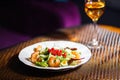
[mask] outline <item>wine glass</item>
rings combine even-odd
[[[105,4],[105,0],[85,0],[85,12],[87,15],[93,22],[94,29],[93,34],[94,34],[91,42],[90,42],[86,45],[90,48],[98,48],[102,47],[102,44],[98,41],[97,40],[97,22],[98,20],[104,12]]]

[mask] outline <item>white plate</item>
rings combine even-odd
[[[40,42],[29,46],[21,50],[18,56],[19,60],[25,64],[32,67],[40,69],[55,70],[53,71],[60,70],[66,70],[75,68],[87,62],[91,57],[91,51],[84,45],[79,43],[68,41],[47,41],[43,42]],[[78,65],[74,66],[59,67],[54,67],[56,68],[52,67],[42,67],[34,65],[34,64],[27,60],[27,58],[29,58],[33,52],[33,49],[39,45],[43,45],[41,46],[45,48],[48,47],[50,48],[53,47],[57,46],[55,47],[66,48],[64,47],[76,48],[80,50],[81,54],[81,58],[85,58],[83,59],[82,59],[80,63]]]

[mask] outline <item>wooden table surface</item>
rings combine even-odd
[[[86,63],[79,67],[71,70],[65,71],[51,72],[53,71],[46,71],[34,68],[27,66],[21,62],[18,58],[18,55],[21,50],[26,47],[35,43],[44,41],[53,40],[67,40],[72,41],[79,42],[85,45],[87,44],[87,42],[91,40],[93,33],[92,28],[93,30],[92,26],[88,25],[83,25],[85,26],[79,26],[75,28],[69,29],[62,29],[49,35],[39,36],[28,41],[20,43],[11,47],[0,51],[0,80],[119,80],[120,78],[120,28],[116,28],[111,26],[103,25],[99,25],[98,30],[98,40],[103,43],[103,47],[99,49],[90,49],[92,54],[92,56],[90,60]]]

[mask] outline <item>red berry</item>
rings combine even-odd
[[[48,49],[49,54],[51,51],[51,49]]]
[[[65,53],[61,55],[64,56],[62,57],[66,58],[66,53]]]

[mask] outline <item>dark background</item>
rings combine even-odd
[[[104,14],[102,15],[98,21],[98,24],[104,24],[113,26],[118,27],[120,27],[120,0],[106,0],[106,5]],[[3,25],[8,26],[12,23],[11,22],[16,21],[16,17],[13,16],[17,15],[19,16],[18,14],[14,14],[13,15],[14,11],[18,11],[15,6],[18,6],[14,4],[16,4],[16,1],[14,0],[10,1],[6,0],[2,0],[1,2],[0,0],[0,8],[1,12],[0,15],[6,15],[4,16],[0,16],[0,25]],[[80,11],[80,14],[82,18],[82,24],[92,23],[92,22],[89,17],[85,14],[84,9],[84,0],[71,0],[72,1],[77,5]],[[8,10],[9,11],[4,12],[2,12],[6,10],[5,9],[9,7],[6,6],[10,6]],[[11,20],[7,20],[10,22],[7,22],[9,24],[6,24],[6,19],[7,18]],[[22,3],[24,0],[21,0]],[[18,13],[20,14],[20,10]],[[16,25],[16,23],[13,24]],[[6,17],[6,18],[2,18],[5,17]],[[68,1],[70,0],[68,0],[66,0]]]
[[[102,24],[109,25],[117,27],[120,27],[120,0],[106,0],[106,5],[104,14],[102,15],[98,21],[98,24]],[[80,12],[82,19],[82,24],[92,23],[92,22],[85,13],[84,10],[84,0],[75,0],[74,2],[76,3],[80,10]]]

